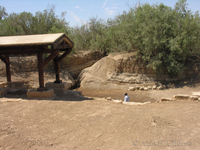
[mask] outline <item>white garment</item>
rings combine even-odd
[[[125,95],[124,100],[124,102],[129,102],[130,100],[129,96],[127,95]]]

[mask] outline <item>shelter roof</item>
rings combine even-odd
[[[28,45],[26,46],[33,45],[40,45],[53,44],[62,37],[64,37],[66,38],[66,42],[70,45],[73,46],[73,42],[68,38],[66,34],[62,33],[55,33],[53,34],[45,34],[29,35],[12,36],[4,36],[0,37],[0,46],[21,46]]]

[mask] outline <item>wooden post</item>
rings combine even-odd
[[[10,65],[9,55],[5,55],[6,63],[6,72],[7,78],[7,82],[11,82],[11,78]]]
[[[37,90],[41,90],[44,89],[44,73],[42,64],[43,60],[43,53],[39,52],[37,53],[38,59],[38,66],[39,80],[39,89]]]
[[[7,82],[11,82],[11,77],[10,68],[10,64],[9,55],[0,55],[0,59],[6,64],[6,72],[7,78]]]
[[[60,79],[60,67],[59,62],[65,57],[73,50],[71,48],[59,57],[59,50],[57,55],[54,59],[55,70],[56,76],[56,81],[53,82],[55,83],[60,83],[63,81],[61,80]]]
[[[60,79],[60,70],[59,59],[58,61],[59,56],[57,55],[54,59],[55,71],[56,77],[56,81],[55,79],[54,83],[60,83],[63,81],[61,80]]]

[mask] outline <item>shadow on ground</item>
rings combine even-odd
[[[47,99],[47,98],[42,99],[40,98],[35,98],[31,99],[27,98],[26,93],[21,93],[11,94],[7,94],[2,97],[3,98],[15,99],[30,100],[44,100],[59,101],[81,101],[90,100],[95,100],[91,98],[90,98],[80,95],[79,95],[74,92],[70,90],[65,93],[56,93],[56,96],[52,98]]]

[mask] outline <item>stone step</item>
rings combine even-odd
[[[51,98],[55,97],[54,90],[52,89],[50,89],[46,91],[39,91],[31,90],[27,92],[27,98]]]
[[[174,95],[172,99],[175,100],[189,100],[190,98],[190,96],[189,95],[179,94],[178,95]]]
[[[64,92],[68,91],[68,88],[55,88],[53,89],[55,93],[66,93]]]
[[[67,83],[65,82],[59,83],[49,82],[45,84],[45,87],[49,89],[63,88],[66,89],[67,88],[68,90],[71,86],[71,83]]]

